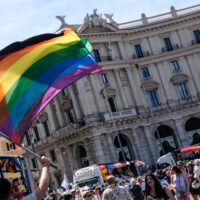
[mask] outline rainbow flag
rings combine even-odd
[[[73,32],[71,28],[68,28],[60,34],[45,34],[33,37],[21,42],[17,42],[10,45],[0,51],[0,131],[7,135],[19,144],[25,132],[41,111],[61,90],[86,75],[102,71],[102,67],[98,65],[90,54],[92,49],[91,44],[86,40],[82,40]]]
[[[145,167],[145,162],[137,160],[134,160],[135,166],[138,167]]]

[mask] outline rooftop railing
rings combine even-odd
[[[143,13],[141,16],[141,19],[136,20],[123,23],[118,24],[118,28],[121,29],[130,29],[146,25],[157,23],[159,22],[168,20],[173,19],[180,17],[181,17],[192,14],[199,12],[200,12],[200,4],[197,5],[185,8],[178,10],[174,10],[176,9],[172,6],[170,9],[170,12],[169,12],[162,14],[150,17],[145,17],[147,16]]]

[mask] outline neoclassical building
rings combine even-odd
[[[47,155],[58,165],[58,170],[51,169],[51,179],[52,187],[58,188],[65,172],[70,182],[74,170],[88,165],[97,164],[115,163],[123,160],[116,135],[116,130],[119,135],[127,160],[142,160],[149,164],[155,164],[157,158],[162,154],[174,149],[178,149],[200,142],[200,42],[200,5],[178,10],[171,6],[170,12],[147,18],[143,13],[140,19],[120,24],[114,21],[112,14],[99,14],[95,8],[91,15],[87,14],[84,20],[83,24],[69,25],[64,21],[64,16],[56,16],[62,22],[58,32],[69,26],[82,38],[86,38],[90,40],[93,46],[93,54],[97,62],[104,67],[102,73],[86,76],[68,87],[53,100],[38,117],[27,132],[24,143],[38,153]],[[30,157],[32,168],[36,167],[35,159]],[[164,149],[161,150],[160,142]]]

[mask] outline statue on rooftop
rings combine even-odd
[[[65,25],[66,23],[64,18],[67,16],[64,15],[62,16],[56,16],[57,19],[61,21],[61,25]]]

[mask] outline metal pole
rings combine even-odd
[[[150,114],[152,118],[152,119],[156,134],[158,138],[160,146],[162,152],[165,153],[162,145],[160,135],[158,130],[156,121],[155,120],[154,115],[152,111],[149,99],[146,92],[145,91],[143,83],[142,84],[142,88],[145,95],[148,106],[149,112],[150,110]],[[137,72],[138,70],[138,75],[140,76],[139,68],[137,67],[139,67],[136,63]]]
[[[32,133],[30,134],[28,134],[28,136],[30,139],[33,152],[34,152],[34,139]],[[34,156],[36,167],[39,175],[40,177],[40,171],[38,166],[38,162],[37,161],[36,156]]]
[[[117,138],[120,148],[122,152],[123,159],[126,163],[126,158],[122,145],[119,135],[116,125],[112,111],[110,111],[110,113],[112,121],[113,126],[115,130],[115,134]],[[108,107],[108,99],[107,94],[105,89],[105,85],[103,82],[103,89],[105,93],[106,103],[107,109]],[[102,86],[101,79],[102,81],[101,75],[100,73],[100,82]]]
[[[35,153],[29,149],[24,146],[19,144],[13,140],[5,134],[4,133],[0,131],[0,135],[11,142],[15,144],[23,149],[27,152],[28,152],[33,155],[37,158],[40,159],[41,157],[41,156]],[[51,161],[50,166],[52,167],[56,169],[57,169],[57,166],[53,163]]]

